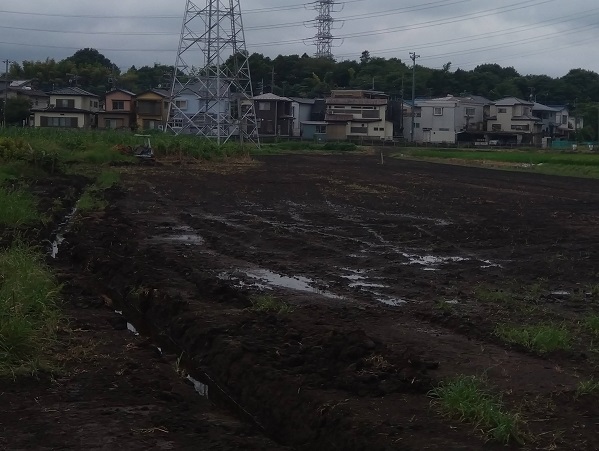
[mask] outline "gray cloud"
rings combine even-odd
[[[484,1],[474,0],[413,0],[399,4],[394,0],[354,0],[338,6],[343,9],[334,15],[339,21],[333,33],[337,38],[334,53],[338,59],[357,59],[363,50],[369,50],[372,56],[395,57],[407,61],[412,50],[421,55],[419,63],[431,67],[440,67],[449,60],[454,68],[470,69],[479,64],[496,62],[505,66],[514,66],[519,72],[560,76],[572,68],[580,67],[599,72],[597,41],[599,34],[599,6],[584,0],[530,0],[524,3],[513,0]],[[18,61],[51,58],[61,59],[84,47],[96,47],[123,69],[132,65],[141,66],[158,62],[172,65],[175,59],[185,0],[159,1],[155,0],[99,1],[85,0],[37,0],[33,2],[13,3],[0,7],[0,57]],[[309,38],[317,31],[309,27],[317,12],[294,0],[257,0],[250,3],[242,0],[248,50],[273,57],[279,54],[313,54],[315,50]],[[6,11],[14,11],[48,15],[11,14]],[[145,35],[130,35],[126,33],[152,33]],[[205,4],[202,0],[197,1],[198,6]],[[71,17],[82,14],[90,17]],[[202,65],[198,55],[197,65]]]

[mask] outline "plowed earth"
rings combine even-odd
[[[79,218],[66,237],[55,264],[61,272],[72,329],[64,349],[65,375],[40,381],[26,381],[4,390],[1,446],[12,449],[80,449],[213,449],[438,450],[506,449],[505,445],[488,440],[479,427],[441,413],[429,391],[446,379],[460,375],[484,375],[491,389],[502,396],[506,408],[522,415],[524,444],[510,442],[508,449],[599,450],[599,400],[597,395],[575,396],[578,382],[599,377],[597,345],[582,323],[599,309],[593,286],[598,283],[599,182],[593,181],[396,160],[381,162],[372,155],[272,156],[237,163],[123,168],[123,188],[111,192],[111,206],[102,213]],[[560,324],[573,332],[570,349],[543,354],[503,342],[495,333],[498,324],[546,324]],[[290,306],[280,313],[265,313],[252,308],[252,302],[267,294]],[[199,396],[175,371],[192,375],[207,398]],[[128,321],[142,334],[138,337],[126,331]]]

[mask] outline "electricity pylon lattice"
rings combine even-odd
[[[333,13],[341,11],[342,10],[335,7],[341,3],[335,0],[319,0],[315,2],[314,8],[318,14],[315,20],[315,26],[317,29],[317,34],[313,38],[317,49],[316,52],[315,57],[333,59],[332,49],[335,38],[333,37],[332,32],[333,26],[336,21],[332,16]]]
[[[246,49],[241,9],[239,0],[205,0],[205,6],[197,1],[187,0],[172,84],[167,128],[177,134],[193,134],[216,139],[220,145],[234,139],[259,143],[249,64],[249,55]]]

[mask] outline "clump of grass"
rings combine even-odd
[[[59,311],[57,305],[59,293],[59,287],[49,269],[43,262],[43,254],[21,243],[17,243],[0,254],[0,372],[13,372],[18,368],[26,367],[35,370],[49,341],[54,337],[59,320]]]
[[[108,204],[107,201],[101,198],[101,194],[97,190],[89,189],[83,193],[81,197],[77,203],[77,209],[81,212],[100,211],[105,209]]]
[[[37,202],[34,196],[23,189],[11,190],[0,187],[0,224],[17,227],[21,225],[35,222],[41,219],[36,207]]]
[[[563,349],[569,349],[571,344],[571,335],[564,325],[546,324],[540,324],[536,325],[513,326],[505,325],[500,325],[496,328],[495,333],[498,337],[507,342],[521,345],[527,348],[541,353],[545,353]]]
[[[482,302],[499,303],[505,303],[509,302],[513,299],[513,295],[509,292],[504,290],[498,289],[493,289],[484,285],[480,285],[475,288],[474,294],[477,299]]]
[[[271,295],[264,295],[260,296],[257,296],[251,299],[252,305],[252,310],[259,312],[267,312],[271,313],[282,314],[291,313],[293,310],[291,306],[283,301]]]
[[[594,315],[587,317],[584,322],[584,325],[587,330],[592,334],[597,337],[599,337],[599,315]]]
[[[98,176],[95,182],[95,186],[101,189],[107,189],[117,184],[120,180],[120,173],[113,171],[102,171]]]
[[[599,394],[599,380],[594,380],[596,379],[592,378],[591,379],[580,381],[578,385],[577,384],[576,397],[586,395]]]
[[[486,389],[483,381],[479,378],[472,376],[461,376],[444,383],[431,391],[430,395],[436,398],[442,411],[448,415],[457,417],[462,421],[474,424],[477,429],[482,429],[487,436],[499,442],[507,444],[511,441],[521,442],[521,420],[519,416],[506,410],[500,397],[492,394]]]

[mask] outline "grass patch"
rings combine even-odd
[[[393,156],[400,159],[406,155],[417,158],[447,160],[451,159],[456,161],[469,162],[475,165],[483,163],[510,164],[515,167],[509,169],[515,169],[554,175],[599,178],[599,154],[563,152],[557,151],[545,151],[525,150],[519,151],[489,150],[485,151],[477,150],[435,149],[417,149],[409,148]]]
[[[20,368],[27,368],[33,371],[38,368],[45,349],[55,335],[60,317],[57,305],[59,293],[59,287],[49,269],[43,262],[43,254],[21,243],[17,243],[0,254],[0,373],[13,373]]]
[[[513,295],[511,292],[499,289],[493,289],[484,285],[480,285],[475,288],[474,294],[477,299],[482,302],[489,303],[505,303],[509,302],[513,300]]]
[[[581,381],[577,384],[576,397],[587,395],[599,394],[599,380],[596,380],[593,378]]]
[[[113,171],[102,171],[97,176],[94,184],[87,188],[77,203],[77,209],[82,212],[99,211],[103,210],[107,207],[108,203],[104,197],[104,191],[117,184],[120,180],[120,173]]]
[[[599,337],[599,315],[594,315],[587,317],[583,323],[586,330],[590,332],[593,336]]]
[[[506,444],[512,441],[522,442],[520,430],[521,426],[521,421],[518,415],[507,411],[499,397],[490,393],[486,388],[484,382],[479,378],[471,376],[461,376],[444,383],[431,391],[430,395],[437,399],[441,410],[446,414],[466,422],[474,424],[476,429],[482,429],[486,436],[498,442]]]
[[[495,333],[498,337],[507,342],[521,345],[529,349],[542,353],[551,352],[557,350],[565,350],[570,348],[571,344],[571,335],[564,325],[559,326],[552,324],[540,324],[529,326],[517,326],[501,325],[496,328]]]
[[[252,310],[259,312],[266,312],[271,313],[282,314],[291,313],[293,310],[291,306],[283,301],[271,295],[264,295],[260,296],[257,296],[251,299],[252,305]]]
[[[0,224],[15,227],[40,221],[41,217],[37,211],[37,202],[34,196],[23,189],[12,190],[0,187]]]
[[[143,144],[143,138],[135,136],[135,132],[107,130],[67,130],[43,128],[8,128],[0,131],[0,160],[11,161],[17,159],[34,161],[50,169],[59,163],[68,164],[79,163],[101,165],[118,162],[135,162],[136,158],[122,153],[119,149],[123,147],[134,149]],[[247,152],[240,143],[232,142],[220,146],[213,140],[191,135],[179,136],[157,132],[148,132],[151,136],[151,142],[156,157],[183,156],[203,160],[242,155]]]
[[[103,210],[107,207],[108,203],[105,199],[101,198],[101,194],[97,190],[89,189],[83,193],[81,197],[77,203],[77,209],[81,212],[99,211]]]

